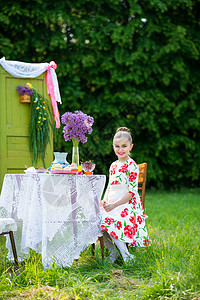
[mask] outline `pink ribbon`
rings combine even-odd
[[[55,62],[53,61],[51,61],[47,67],[46,81],[47,83],[47,94],[50,94],[52,105],[54,113],[54,116],[56,124],[56,128],[60,128],[60,118],[57,103],[55,96],[54,88],[51,73],[51,69],[49,68],[54,68],[56,71],[57,66]]]

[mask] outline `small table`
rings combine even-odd
[[[42,255],[43,266],[47,267],[54,262],[60,266],[69,266],[73,264],[74,259],[78,259],[82,250],[90,244],[95,243],[99,236],[102,236],[100,229],[101,218],[100,209],[100,200],[105,185],[106,175],[78,175],[56,174],[37,174],[9,174],[5,175],[0,200],[0,217],[11,217],[15,219],[18,228],[15,237],[16,246],[19,260],[23,260],[28,255],[30,248]],[[7,241],[7,247],[9,251],[8,258],[12,257],[11,249]]]

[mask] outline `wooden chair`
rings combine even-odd
[[[138,193],[139,191],[141,201],[144,209],[145,209],[145,195],[146,181],[147,167],[147,163],[145,162],[143,163],[138,165],[139,167],[139,171],[138,188]]]
[[[103,235],[102,237],[98,237],[99,242],[100,242],[101,251],[102,261],[104,258],[104,248]],[[93,242],[92,247],[92,255],[94,256],[95,249],[95,245]]]
[[[145,201],[145,195],[146,181],[147,167],[147,163],[145,162],[143,163],[138,165],[139,167],[139,173],[138,186],[138,190],[143,207],[144,209]],[[100,242],[101,251],[102,259],[104,258],[104,248],[103,237],[99,237],[98,239]],[[95,244],[92,244],[92,254],[94,257],[95,245]]]
[[[15,263],[18,267],[18,261],[16,248],[14,238],[13,231],[16,231],[17,229],[16,223],[15,223],[14,219],[10,218],[0,218],[0,235],[4,235],[9,234],[14,258]]]

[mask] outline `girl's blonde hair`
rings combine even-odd
[[[127,139],[130,143],[131,145],[132,143],[132,138],[130,130],[126,127],[119,127],[116,131],[115,135],[114,136],[113,140],[116,139],[121,139],[119,138]]]

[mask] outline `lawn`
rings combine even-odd
[[[47,270],[43,269],[40,255],[33,253],[17,270],[6,258],[6,250],[4,245],[1,246],[0,253],[0,269],[1,273],[0,282],[0,299],[87,299],[200,299],[200,202],[200,190],[183,190],[178,192],[154,191],[146,190],[146,214],[148,215],[147,226],[150,238],[151,246],[147,248],[130,249],[135,255],[137,261],[125,267],[120,256],[114,265],[109,263],[106,257],[104,261],[101,260],[99,244],[97,242],[95,257],[91,257],[91,248],[90,246],[84,250],[79,260],[74,262],[73,266],[69,268],[59,268],[54,266]]]

